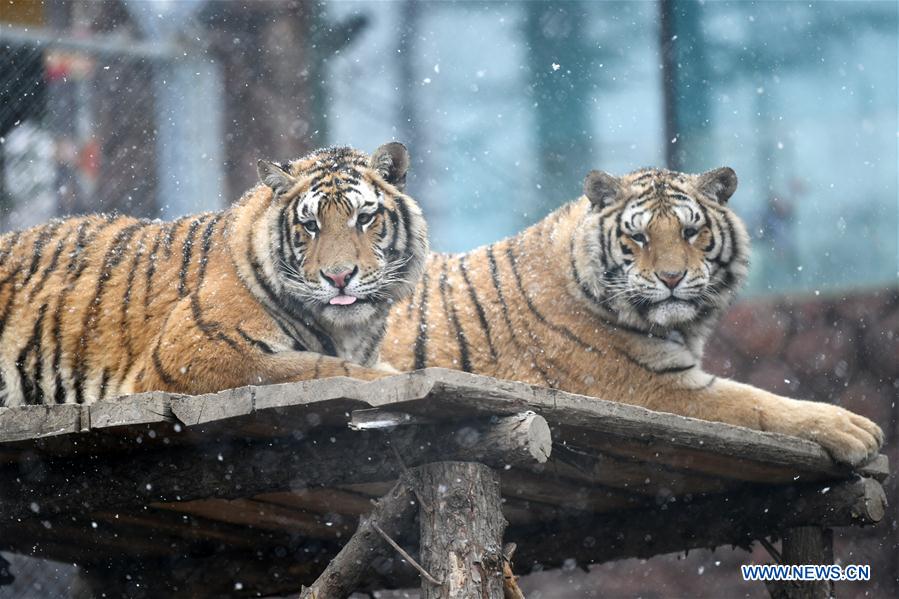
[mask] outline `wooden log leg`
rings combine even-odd
[[[399,536],[407,526],[412,525],[417,505],[409,482],[404,475],[389,493],[380,499],[371,514],[362,518],[356,532],[313,584],[301,590],[300,599],[344,599],[357,589],[360,581],[367,572],[373,560],[391,550],[380,535]]]
[[[784,535],[781,554],[783,564],[797,565],[804,564],[827,565],[833,564],[833,530],[816,527],[797,527],[788,529]],[[832,581],[820,580],[822,581],[770,581],[765,583],[773,599],[829,599],[834,596]]]
[[[412,469],[422,504],[420,509],[421,555],[422,567],[443,584],[437,585],[423,579],[421,599],[503,599],[502,538],[507,523],[502,515],[499,476],[488,467],[478,463],[464,462],[439,462]]]

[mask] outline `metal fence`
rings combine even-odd
[[[201,47],[162,41],[138,42],[119,36],[62,37],[48,30],[31,30],[4,25],[0,29],[0,231],[22,229],[58,216],[102,211],[165,218],[223,206],[222,86],[219,67]],[[0,553],[0,599],[27,597],[58,598],[74,596],[77,569],[74,565]]]
[[[30,226],[53,216],[102,211],[165,218],[222,206],[223,183],[222,88],[219,65],[198,45],[162,41],[138,42],[118,36],[60,37],[51,32],[3,26],[0,30],[0,188],[0,226],[7,230]]]

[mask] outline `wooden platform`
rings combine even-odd
[[[796,526],[839,526],[876,523],[883,515],[881,482],[889,471],[884,455],[854,472],[835,464],[818,445],[800,439],[685,418],[606,401],[443,369],[429,369],[368,383],[342,378],[263,387],[248,387],[194,398],[153,392],[87,406],[0,408],[0,550],[82,564],[88,573],[125,572],[153,595],[154,581],[165,580],[171,596],[201,592],[211,596],[253,596],[292,592],[315,578],[356,527],[358,520],[406,467],[458,456],[477,443],[480,426],[494,417],[531,410],[543,416],[552,428],[552,454],[545,463],[510,467],[490,458],[501,476],[507,540],[518,542],[517,571],[525,574],[535,564],[553,568],[570,559],[588,563],[722,545],[744,546]],[[416,581],[414,570],[395,564],[376,564],[369,585],[374,588]]]

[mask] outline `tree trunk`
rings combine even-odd
[[[421,599],[503,599],[502,538],[507,523],[502,515],[499,476],[488,467],[478,463],[458,462],[439,462],[416,468],[412,470],[422,502],[420,511],[421,531],[421,562],[425,570],[443,584],[439,585],[423,580]]]

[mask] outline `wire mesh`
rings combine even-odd
[[[102,211],[154,217],[158,212],[154,95],[150,89],[158,66],[145,57],[99,55],[42,43],[30,43],[6,42],[1,51],[5,67],[0,73],[0,180],[0,225],[5,230],[27,227],[52,217]]]

